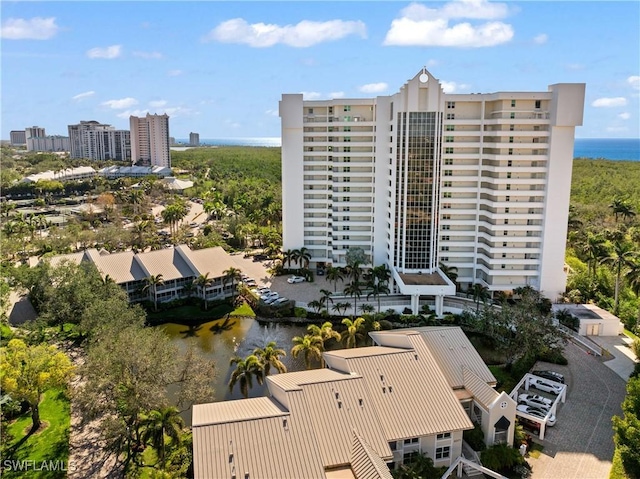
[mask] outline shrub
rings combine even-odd
[[[469,445],[473,450],[478,451],[483,451],[486,449],[486,445],[484,441],[484,434],[479,424],[474,423],[474,429],[468,430],[463,431],[463,438]]]
[[[518,450],[505,444],[497,444],[481,452],[481,461],[484,466],[495,471],[503,473],[507,473],[517,466],[526,464],[526,462]]]
[[[568,361],[563,355],[561,351],[556,349],[547,349],[538,356],[538,360],[555,364],[562,365],[567,365]]]
[[[383,330],[389,330],[393,329],[392,323],[389,321],[385,319],[379,321],[380,329]]]
[[[299,307],[295,307],[294,312],[295,317],[298,318],[306,318],[308,313],[306,309]]]

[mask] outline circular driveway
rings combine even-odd
[[[550,369],[564,374],[567,387],[567,402],[559,405],[557,413],[558,423],[553,427],[548,427],[545,432],[544,448],[539,458],[529,458],[533,479],[601,479],[609,477],[614,450],[613,433],[611,417],[622,414],[621,405],[626,393],[626,382],[598,358],[588,354],[570,342],[565,346],[565,356],[568,360],[568,366],[562,366],[540,362],[535,365],[535,369]]]

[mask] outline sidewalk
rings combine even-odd
[[[618,336],[589,336],[590,339],[613,355],[614,359],[604,362],[604,364],[615,372],[623,379],[627,381],[634,369],[636,357],[630,347],[632,340],[623,334]]]

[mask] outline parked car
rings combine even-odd
[[[271,299],[273,299],[274,300],[279,298],[279,294],[276,292],[270,292],[260,296],[260,299],[265,302],[266,302]]]
[[[563,386],[549,382],[543,379],[536,377],[530,379],[529,385],[541,391],[547,392],[553,394],[558,395],[562,392]]]
[[[534,370],[531,374],[538,376],[542,378],[557,382],[564,384],[565,380],[563,375],[554,371],[546,370]]]
[[[517,406],[517,411],[525,413],[540,419],[546,419],[546,424],[549,426],[554,426],[556,423],[556,417],[552,414],[547,411],[542,410],[534,407],[521,404]]]
[[[268,256],[265,254],[256,254],[255,256],[254,254],[253,260],[254,262],[263,261],[268,259]]]
[[[291,276],[291,277],[287,279],[287,282],[291,284],[303,282],[307,280],[303,277],[301,276]]]
[[[284,297],[281,297],[269,304],[272,306],[281,306],[289,302],[290,301],[289,299]]]
[[[537,433],[539,433],[540,427],[540,423],[539,423],[535,421],[524,417],[518,416],[517,418],[518,422],[523,428],[531,431]]]
[[[553,402],[552,400],[539,395],[533,394],[527,394],[525,393],[518,396],[518,402],[545,410],[549,410]]]
[[[267,293],[270,293],[271,291],[269,288],[265,287],[258,287],[251,290],[252,292],[257,294],[260,296]]]
[[[194,228],[198,226],[198,223],[196,222],[190,222],[189,225],[189,227]]]
[[[244,284],[248,287],[256,287],[257,285],[256,281],[252,279],[248,279],[244,281]]]

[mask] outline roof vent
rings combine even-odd
[[[417,362],[418,358],[418,354],[414,354],[414,358]]]
[[[383,386],[382,389],[383,394],[386,393],[386,387]]]
[[[384,375],[380,374],[380,380],[383,381],[384,381]]]
[[[229,456],[229,463],[232,463],[233,461],[233,457],[234,457],[233,453],[230,453]]]
[[[392,386],[389,386],[389,392],[392,393],[393,391]]]
[[[359,398],[359,404],[362,408],[363,404],[363,399],[361,398]]]
[[[340,410],[342,406],[342,402],[340,401],[338,401],[338,407]]]
[[[284,419],[283,420],[283,427],[285,430],[288,429],[288,422],[286,418]]]
[[[249,479],[250,475],[249,472],[245,472],[245,476],[244,474],[245,479]]]
[[[337,392],[335,392],[335,398],[338,399],[339,399],[339,393]]]

